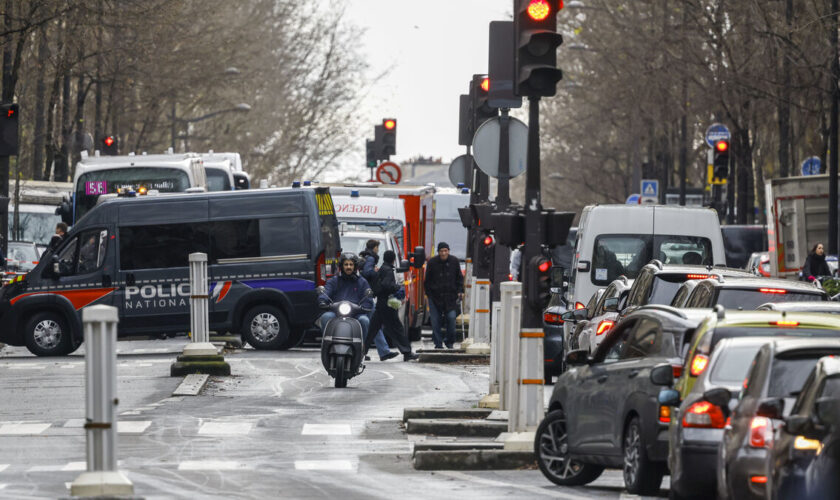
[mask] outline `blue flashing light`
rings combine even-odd
[[[461,193],[464,194],[469,194],[469,188],[464,187],[461,189]]]
[[[293,181],[292,186],[292,188],[300,188],[301,186],[301,185],[300,181]]]
[[[309,187],[307,186],[311,186],[311,181],[307,181],[309,180],[303,182],[303,185]]]
[[[457,188],[462,189],[466,186],[465,185],[464,183],[458,183],[457,186]]]
[[[359,197],[360,195],[358,190],[351,190],[350,195],[352,197]]]

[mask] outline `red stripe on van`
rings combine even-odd
[[[36,292],[19,295],[10,300],[12,306],[19,300],[24,297],[45,294],[55,294],[60,295],[68,299],[76,310],[78,310],[98,300],[116,290],[116,288],[101,288],[97,289],[73,290],[51,292]]]

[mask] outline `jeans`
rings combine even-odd
[[[432,336],[435,347],[442,347],[445,342],[446,347],[450,347],[454,344],[455,336],[457,311],[453,309],[448,311],[439,309],[431,299],[429,303],[431,317],[430,319],[433,331]],[[442,320],[445,315],[446,321],[447,333],[444,339],[441,331],[442,325]]]
[[[356,318],[360,323],[362,329],[362,333],[363,341],[367,338],[367,334],[370,322],[370,319],[367,315],[363,314],[356,317]],[[330,320],[336,317],[336,312],[328,311],[323,313],[319,319],[320,326],[322,333],[323,333],[327,325]]]

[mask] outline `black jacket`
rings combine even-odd
[[[825,259],[825,255],[821,256],[811,252],[807,257],[802,269],[802,277],[807,280],[809,276],[819,277],[822,276],[830,276],[831,272]]]
[[[377,272],[377,288],[378,292],[376,295],[377,300],[376,303],[376,308],[387,307],[387,301],[391,295],[400,295],[399,292],[404,289],[401,285],[397,284],[394,271],[394,267],[384,262]]]
[[[358,254],[365,261],[360,266],[360,275],[370,283],[372,283],[373,279],[376,274],[376,269],[375,267],[378,261],[378,256],[372,252],[364,250]]]
[[[460,264],[457,258],[450,254],[448,258],[444,261],[437,255],[428,261],[426,268],[424,286],[426,294],[434,303],[437,307],[444,309],[448,311],[457,309],[458,295],[463,291],[463,276],[461,273]]]

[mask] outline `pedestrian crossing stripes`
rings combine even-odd
[[[351,428],[349,424],[304,424],[301,434],[304,435],[351,435]]]
[[[253,424],[247,423],[212,422],[203,422],[198,432],[199,435],[223,436],[240,435],[247,435],[250,431]]]
[[[31,435],[40,434],[52,425],[48,423],[9,423],[7,424],[0,425],[0,435],[10,436],[11,435]]]
[[[226,470],[239,470],[248,469],[248,466],[239,462],[231,461],[205,460],[207,461],[189,461],[181,462],[178,466],[178,470],[183,471]]]
[[[9,467],[10,464],[0,464],[0,472],[2,472]]]
[[[295,469],[298,470],[321,471],[355,471],[358,465],[348,460],[300,460],[295,462]]]

